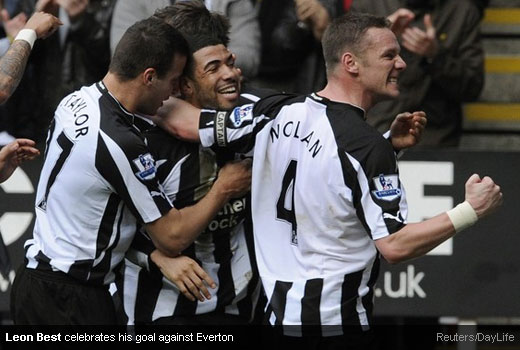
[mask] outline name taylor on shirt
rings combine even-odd
[[[81,112],[87,107],[86,101],[82,98],[74,94],[72,94],[65,102],[64,100],[63,106],[71,111],[73,115],[74,119],[74,123],[76,127],[75,130],[75,136],[76,140],[79,136],[84,136],[88,134],[89,129],[88,125],[85,125],[89,119],[89,115]]]
[[[303,137],[301,137],[300,132],[300,126],[301,122],[288,121],[284,124],[277,124],[270,129],[271,142],[273,143],[281,137],[289,138],[293,138],[298,140],[305,145],[307,149],[314,159],[318,155],[321,150],[323,146],[320,144],[320,140],[315,134],[315,130],[308,133]]]

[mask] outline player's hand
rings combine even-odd
[[[402,34],[402,45],[408,50],[420,56],[428,58],[432,58],[438,53],[438,43],[436,37],[436,29],[432,22],[431,16],[428,13],[424,18],[425,31],[422,30],[416,27],[405,28]]]
[[[0,151],[0,183],[8,179],[19,165],[26,160],[31,160],[40,154],[39,150],[35,148],[35,142],[28,139],[16,139],[16,140],[3,147]]]
[[[48,13],[40,12],[35,12],[30,18],[27,22],[24,28],[31,29],[35,30],[37,37],[44,39],[49,36],[56,31],[59,26],[63,24],[58,18]]]
[[[392,122],[390,131],[391,133],[391,139],[392,145],[395,150],[402,150],[416,145],[420,140],[425,127],[427,123],[426,113],[422,111],[417,111],[412,113],[405,112],[397,115],[394,121]]]
[[[159,268],[162,274],[170,281],[175,284],[182,294],[191,301],[197,300],[202,301],[211,299],[211,295],[208,290],[208,287],[215,289],[217,285],[213,280],[200,266],[197,262],[190,258],[182,255],[172,258],[165,255],[157,249],[150,256],[152,260]]]
[[[466,194],[465,196],[465,200],[470,203],[479,218],[481,218],[491,213],[501,205],[503,201],[503,195],[500,188],[490,177],[486,176],[480,180],[479,174],[473,174],[467,181],[465,185]]]
[[[251,159],[245,159],[240,161],[235,161],[227,163],[219,172],[218,177],[214,185],[217,189],[219,191],[230,199],[239,197],[244,195],[250,190],[251,182]]]
[[[404,8],[400,8],[386,18],[391,22],[390,30],[391,29],[397,37],[401,36],[404,31],[415,17],[414,13],[408,9]]]

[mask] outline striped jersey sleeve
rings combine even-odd
[[[399,230],[404,226],[407,213],[406,199],[399,178],[398,168],[394,151],[391,144],[387,138],[383,137],[365,122],[362,117],[356,118],[345,118],[345,106],[329,102],[328,109],[328,118],[335,136],[338,149],[338,155],[343,171],[346,186],[351,190],[353,203],[358,218],[369,235],[374,239],[382,238]],[[354,114],[357,110],[353,109],[350,113]]]
[[[201,143],[204,147],[212,147],[229,148],[235,152],[244,154],[250,152],[254,147],[257,134],[269,123],[274,119],[283,106],[285,101],[294,100],[297,96],[289,94],[275,94],[264,97],[255,103],[245,104],[237,107],[231,111],[224,111],[202,110],[200,117],[199,128],[199,132]]]

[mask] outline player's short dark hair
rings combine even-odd
[[[117,75],[120,80],[125,81],[133,79],[148,68],[155,68],[159,77],[163,77],[171,68],[175,53],[189,58],[190,53],[188,45],[184,37],[173,27],[156,18],[151,17],[137,22],[127,29],[123,35],[115,50],[110,64],[109,71]]]
[[[380,17],[364,13],[356,13],[350,12],[333,20],[326,30],[322,38],[322,42],[323,54],[328,72],[337,65],[340,61],[342,55],[347,49],[358,55],[362,55],[362,47],[364,35],[369,28],[389,28],[390,22],[384,17]]]
[[[156,10],[153,17],[160,19],[167,23],[179,31],[186,39],[192,53],[202,48],[221,44],[227,47],[229,40],[229,34],[230,24],[228,19],[224,16],[215,12],[210,12],[202,1],[196,0],[180,1],[172,5]],[[187,66],[187,72],[192,72],[192,67],[190,63]]]

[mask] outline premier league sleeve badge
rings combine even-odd
[[[397,174],[387,175],[381,174],[377,177],[374,177],[373,180],[376,190],[372,191],[375,197],[381,200],[388,201],[393,201],[401,196],[401,191],[398,187],[399,179]]]

